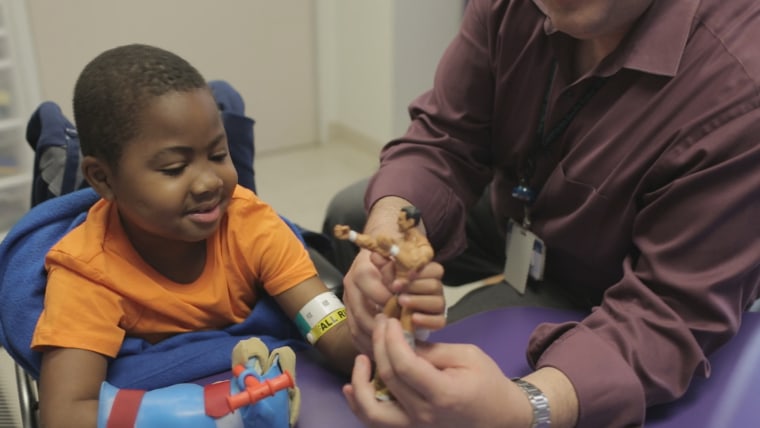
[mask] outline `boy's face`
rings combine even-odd
[[[205,239],[215,231],[225,213],[237,181],[237,175],[229,154],[228,144],[218,108],[209,89],[201,89],[188,92],[174,92],[156,98],[140,115],[138,136],[124,147],[117,173],[109,178],[113,198],[118,205],[123,225],[133,240],[153,236],[177,241],[194,242]]]

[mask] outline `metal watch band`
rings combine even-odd
[[[550,427],[550,412],[549,403],[546,397],[541,390],[536,387],[532,384],[520,378],[513,378],[512,381],[525,392],[529,400],[533,410],[533,420],[531,428],[546,428]]]

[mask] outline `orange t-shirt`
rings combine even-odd
[[[115,205],[102,199],[92,206],[85,221],[65,236],[51,249],[46,258],[47,282],[44,307],[35,330],[31,346],[36,350],[49,346],[86,349],[112,357],[117,355],[125,335],[139,337],[153,342],[177,333],[221,328],[244,320],[249,314],[256,300],[257,285],[271,295],[276,295],[316,275],[316,270],[304,246],[274,210],[245,188],[237,186],[226,214],[218,229],[207,241],[206,264],[201,276],[194,282],[186,284],[175,283],[158,273],[137,254],[123,230]]]

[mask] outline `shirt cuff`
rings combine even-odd
[[[615,348],[611,346],[586,326],[572,322],[560,324],[540,324],[531,336],[527,352],[528,362],[536,368],[553,367],[564,373],[574,386],[579,404],[578,427],[643,426],[646,412],[646,404],[644,390],[636,374]]]

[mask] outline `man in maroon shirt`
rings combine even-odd
[[[448,274],[462,269],[462,260],[478,259],[481,277],[503,268],[507,227],[524,232],[546,247],[544,281],[530,281],[524,293],[511,292],[500,305],[540,302],[546,294],[567,300],[567,306],[594,308],[580,323],[543,324],[532,334],[527,355],[535,371],[524,378],[530,385],[510,381],[484,352],[460,345],[438,344],[413,351],[405,344],[397,321],[374,315],[396,289],[383,283],[382,258],[360,250],[346,276],[344,296],[355,341],[366,354],[372,356],[398,403],[375,403],[369,379],[368,357],[358,357],[352,382],[344,391],[356,415],[373,426],[539,426],[566,427],[613,427],[642,425],[647,407],[683,396],[693,376],[709,376],[708,355],[735,335],[743,313],[760,293],[760,55],[756,44],[760,37],[760,4],[754,0],[470,0],[460,31],[439,62],[433,89],[416,99],[409,108],[413,120],[406,134],[383,148],[380,168],[370,180],[363,203],[369,212],[364,233],[393,233],[398,208],[412,203],[422,211],[422,227]],[[444,322],[440,264],[432,262],[399,298],[401,303],[413,308],[416,327],[440,328]]]

